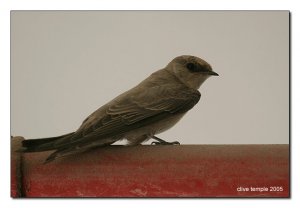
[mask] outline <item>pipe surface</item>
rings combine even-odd
[[[20,147],[23,137],[17,137],[12,139],[11,190],[12,198],[27,197],[289,197],[290,186],[289,161],[289,145],[163,145],[159,146],[143,145],[131,147],[127,146],[111,146],[92,150],[88,152],[59,159],[47,164],[42,164],[51,151],[34,153],[18,153],[14,151]]]

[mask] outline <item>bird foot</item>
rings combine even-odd
[[[181,144],[177,141],[172,142],[168,142],[155,136],[153,136],[151,137],[157,141],[152,142],[151,145],[179,145]]]
[[[177,141],[172,142],[160,141],[155,141],[150,144],[152,145],[179,145],[181,144]]]
[[[151,145],[179,145],[181,144],[177,141],[171,142],[162,141],[158,141],[160,142],[151,142]]]

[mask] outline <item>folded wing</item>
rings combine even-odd
[[[57,148],[62,148],[66,146],[82,144],[103,138],[105,138],[123,134],[138,128],[149,125],[174,114],[187,112],[189,110],[199,101],[201,95],[200,95],[199,91],[189,88],[180,86],[176,88],[178,89],[156,86],[151,89],[140,93],[132,93],[130,97],[125,96],[116,100],[107,108],[105,113],[102,117],[97,119],[89,125],[77,132],[73,137],[60,140],[58,140],[55,144]]]

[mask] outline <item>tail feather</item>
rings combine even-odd
[[[115,142],[119,140],[120,140],[121,136],[112,137],[106,138],[102,138],[96,142],[83,142],[80,144],[73,144],[61,146],[57,143],[60,139],[67,139],[72,138],[75,133],[76,132],[74,132],[60,136],[47,138],[35,139],[23,140],[22,143],[22,147],[16,152],[38,152],[52,150],[56,150],[51,154],[50,154],[44,163],[48,163],[56,159],[57,158],[59,158],[86,151],[93,148],[100,147],[104,147],[110,145]]]
[[[119,137],[116,137],[112,138],[107,138],[102,140],[98,143],[94,143],[90,144],[91,143],[83,144],[82,146],[78,146],[78,145],[61,148],[59,148],[49,156],[48,157],[44,163],[45,164],[51,162],[56,159],[59,158],[75,154],[87,151],[94,148],[103,147],[109,146],[121,138]]]
[[[35,152],[51,150],[56,149],[53,144],[58,140],[67,137],[71,136],[75,133],[74,132],[60,136],[54,137],[45,138],[37,139],[22,140],[22,148],[17,151],[21,152]]]
[[[78,149],[75,147],[71,147],[69,148],[65,148],[59,149],[49,155],[44,162],[44,164],[51,162],[58,158],[62,157],[66,157],[66,156],[87,151],[87,149]]]

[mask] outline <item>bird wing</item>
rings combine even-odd
[[[74,136],[70,138],[62,139],[56,142],[55,143],[56,148],[62,148],[86,144],[95,140],[121,135],[125,133],[141,127],[146,126],[178,113],[184,113],[191,109],[199,100],[201,96],[200,92],[196,90],[183,86],[170,87],[166,86],[156,86],[143,91],[140,90],[123,96],[119,99],[114,100],[106,109],[106,112],[101,117],[94,120],[89,125],[85,125],[80,131],[76,132]]]

